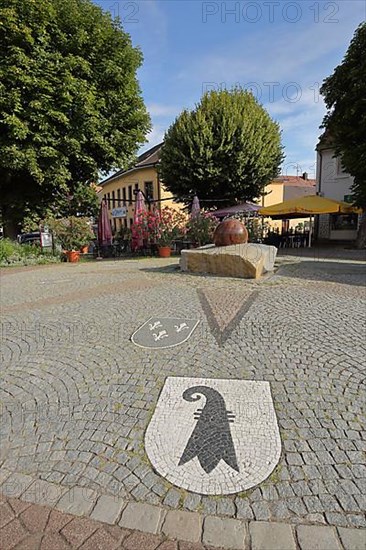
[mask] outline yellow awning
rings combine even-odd
[[[308,195],[285,201],[271,206],[262,208],[258,211],[260,215],[271,217],[272,216],[295,215],[302,214],[305,216],[303,217],[317,214],[340,213],[346,214],[355,213],[362,213],[362,209],[353,206],[345,202],[331,199],[316,195]]]

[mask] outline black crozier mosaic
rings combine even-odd
[[[201,466],[206,473],[211,473],[221,460],[225,461],[230,467],[239,472],[236,454],[230,430],[230,422],[234,422],[235,415],[226,409],[226,405],[223,397],[218,391],[212,388],[204,386],[194,386],[184,391],[183,395],[183,399],[190,402],[200,400],[202,394],[206,399],[206,403],[203,409],[198,409],[194,414],[194,418],[198,420],[190,438],[180,459],[179,465],[184,465],[195,457],[197,457]]]

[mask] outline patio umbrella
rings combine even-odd
[[[223,218],[230,215],[238,214],[242,213],[247,214],[256,214],[260,210],[261,206],[248,202],[243,203],[229,207],[224,208],[213,212],[216,218]]]
[[[145,210],[145,204],[144,197],[141,191],[138,191],[136,198],[135,208],[134,212],[133,223],[135,224],[139,223],[141,216],[141,215]],[[133,238],[132,241],[132,250],[136,250],[143,247],[143,242],[142,238]]]
[[[340,213],[344,214],[357,213],[361,213],[362,210],[347,203],[342,201],[338,201],[320,196],[321,195],[308,195],[289,200],[270,206],[259,209],[259,214],[263,216],[268,216],[274,218],[282,218],[286,219],[310,216],[309,237],[309,247],[311,246],[312,228],[312,219],[313,215],[321,214]]]
[[[108,209],[106,201],[102,200],[98,220],[98,242],[100,246],[106,246],[111,245],[112,241],[112,232],[108,213]]]
[[[361,213],[360,209],[342,201],[338,201],[317,195],[307,195],[292,199],[270,206],[259,209],[259,215],[272,217],[275,216],[286,217],[284,216],[295,217],[301,215],[300,217],[309,216],[317,214],[342,213],[344,214],[353,213]]]
[[[195,195],[193,199],[191,211],[191,217],[193,218],[197,217],[200,213],[200,204],[197,195]]]

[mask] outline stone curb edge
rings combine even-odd
[[[18,498],[35,504],[53,507],[62,512],[85,517],[112,525],[117,524],[121,527],[150,534],[163,535],[169,538],[192,543],[202,543],[215,547],[236,550],[267,549],[269,540],[271,550],[312,550],[315,540],[318,548],[332,548],[332,550],[366,550],[366,529],[337,527],[322,525],[308,525],[259,521],[250,521],[206,515],[200,513],[177,510],[167,510],[159,506],[141,502],[128,501],[118,497],[105,494],[101,495],[90,489],[78,486],[68,487],[59,485],[24,474],[13,473],[3,469],[0,473],[0,491],[4,496]]]

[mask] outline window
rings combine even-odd
[[[144,182],[144,188],[145,196],[146,196],[148,200],[153,200],[153,182],[149,181],[148,182]]]
[[[124,187],[122,191],[123,193],[123,205],[126,206],[126,188]]]
[[[338,230],[357,230],[358,218],[357,214],[345,214],[347,215],[339,214],[332,214],[331,217],[331,230],[335,231]]]
[[[130,228],[133,224],[133,218],[130,218]]]
[[[139,184],[137,183],[136,182],[134,187],[137,192],[139,188]]]
[[[127,218],[124,218],[123,221],[125,229],[126,227],[127,229]]]
[[[121,206],[120,201],[121,203],[121,189],[118,189],[117,192],[117,207],[120,207]]]
[[[132,202],[132,185],[129,185],[128,188],[128,197],[129,203],[131,206]]]
[[[107,196],[107,204],[109,210],[111,208],[110,203],[110,193],[108,193]]]
[[[113,191],[112,194],[112,201],[111,208],[115,208],[115,191]]]
[[[340,157],[337,157],[336,160],[336,175],[339,176],[347,176],[348,174],[345,169],[343,165]]]

